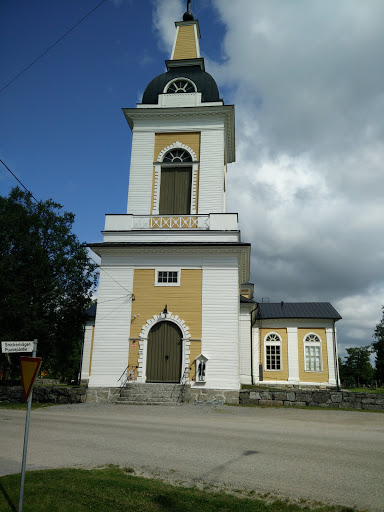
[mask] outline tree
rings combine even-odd
[[[374,376],[374,370],[370,362],[371,347],[369,345],[364,347],[359,347],[347,348],[346,350],[348,354],[345,358],[345,361],[342,365],[342,375],[344,382],[349,384],[351,386],[356,385],[359,387],[364,384],[367,385],[371,384]]]
[[[0,339],[19,341],[38,339],[38,355],[43,358],[43,368],[55,377],[64,380],[76,379],[79,369],[85,312],[91,301],[91,296],[96,284],[96,265],[89,259],[86,248],[80,243],[72,230],[74,214],[62,211],[62,206],[50,200],[34,203],[30,194],[14,188],[8,197],[0,197]],[[12,378],[19,376],[18,355],[0,354],[0,365],[3,375]]]
[[[383,316],[380,322],[376,326],[373,337],[377,340],[372,343],[373,350],[376,354],[375,361],[376,369],[375,376],[377,380],[382,384],[384,383],[384,306],[383,309]]]

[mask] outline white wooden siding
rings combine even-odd
[[[217,213],[225,213],[226,209],[224,202],[224,124],[221,129],[209,130],[202,130],[201,135],[200,170],[199,179],[199,189],[198,214]]]
[[[217,257],[216,267],[203,267],[202,306],[202,353],[209,358],[206,371],[207,381],[204,387],[214,389],[239,389],[239,329],[238,310],[239,306],[238,287],[238,277],[237,260],[232,259],[232,268],[223,268],[223,262]]]
[[[337,370],[336,366],[335,361],[337,357],[337,351],[335,356],[335,351],[333,335],[333,328],[329,326],[326,330],[327,355],[328,363],[329,379],[329,383],[336,386],[336,374]],[[335,343],[336,341],[336,327],[335,329]]]
[[[147,215],[151,214],[150,208],[151,204],[153,169],[153,158],[155,138],[154,132],[138,132],[134,129],[132,140],[132,148],[128,197],[127,214]]]
[[[240,308],[239,328],[240,356],[240,380],[241,384],[251,384],[251,337],[250,332],[251,328],[249,308]]]
[[[91,350],[92,336],[93,328],[95,323],[93,318],[87,321],[84,332],[84,339],[82,359],[81,380],[89,380],[89,372],[90,354]]]
[[[297,327],[287,327],[288,357],[288,381],[293,384],[299,384],[299,367],[298,344],[298,332]]]
[[[105,272],[101,271],[100,276],[97,311],[92,360],[92,367],[89,387],[106,386],[118,386],[118,380],[128,363],[128,356],[131,310],[131,297],[128,291],[132,291],[133,279],[133,268],[126,266],[117,266],[113,267],[105,266]]]

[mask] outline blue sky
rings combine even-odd
[[[121,107],[134,107],[149,80],[164,71],[164,60],[169,57],[168,52],[161,49],[152,24],[153,4],[148,0],[115,2],[107,0],[63,40],[0,94],[1,127],[0,144],[1,158],[38,199],[52,198],[76,214],[75,230],[81,241],[100,241],[105,213],[120,213],[126,210],[130,155],[131,133],[121,111]],[[67,0],[63,1],[37,0],[6,1],[0,4],[1,29],[0,34],[1,64],[0,89],[68,30],[99,2],[94,0]],[[0,193],[5,196],[17,182],[3,167],[0,171]],[[216,54],[219,47],[217,24],[211,22],[204,41],[207,48],[211,42]],[[202,31],[211,13],[209,8],[204,8],[206,21],[202,20]],[[180,13],[175,12],[174,22]]]
[[[384,301],[384,171],[384,69],[381,62],[384,43],[384,2],[380,0],[256,0],[192,0],[192,9],[199,20],[202,34],[201,47],[208,71],[216,78],[224,101],[236,104],[237,161],[229,167],[228,211],[238,211],[243,241],[252,242],[251,278],[255,284],[255,300],[268,297],[272,301],[331,301],[344,318],[339,324],[340,348],[370,344],[374,327],[381,318]],[[131,135],[120,108],[135,106],[148,82],[163,71],[174,35],[174,25],[186,8],[185,0],[108,0],[47,54],[0,94],[0,157],[38,199],[52,198],[77,215],[74,228],[81,241],[101,241],[105,213],[126,212]],[[0,89],[98,4],[98,0],[3,0],[0,4]],[[6,195],[17,182],[4,168],[0,168],[0,194]]]

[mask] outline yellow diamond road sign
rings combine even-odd
[[[34,382],[42,363],[42,359],[38,357],[26,357],[20,356],[20,363],[22,380],[22,384],[24,396],[26,401],[27,401],[31,392]]]

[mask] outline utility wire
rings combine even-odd
[[[73,30],[81,23],[91,14],[103,4],[106,0],[103,0],[87,14],[62,36],[46,50],[39,56],[30,64],[25,68],[9,82],[0,90],[0,94],[11,84],[18,78],[34,64],[47,53],[62,40]]]
[[[88,254],[88,257],[96,264],[97,268],[98,268],[108,275],[112,280],[126,291],[131,296],[133,295],[131,291],[126,288],[119,282],[115,279],[102,267],[94,260],[90,254]]]
[[[23,184],[17,177],[9,168],[0,158],[0,161],[3,165],[12,175],[20,184],[28,193],[36,202],[37,204],[38,202],[37,200],[33,195]]]
[[[88,254],[89,258],[96,264],[98,268],[107,274],[107,275],[130,295],[132,296],[132,292],[126,288],[120,283],[115,279],[103,268]],[[32,194],[17,177],[4,162],[0,159],[0,162],[11,174],[20,184],[35,201],[37,203],[38,203],[37,199]]]

